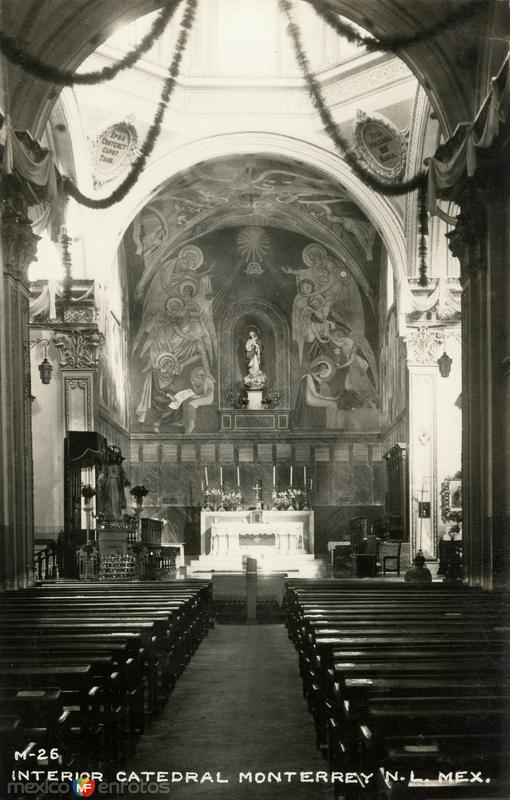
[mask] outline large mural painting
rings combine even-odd
[[[212,309],[212,288],[210,276],[214,265],[204,264],[204,253],[198,246],[190,244],[184,247],[157,271],[144,298],[141,320],[133,345],[133,353],[143,364],[144,383],[135,412],[139,423],[144,424],[150,414],[154,430],[159,431],[161,424],[176,424],[183,428],[185,433],[192,433],[196,425],[197,408],[213,404],[215,393],[215,380],[213,376],[217,355],[217,338]]]
[[[219,409],[242,408],[246,401],[247,341],[255,336],[264,373],[264,403],[290,411],[293,430],[377,430],[380,425],[379,376],[375,353],[379,351],[376,314],[377,272],[366,268],[373,255],[367,220],[349,203],[320,178],[258,159],[237,157],[228,163],[195,167],[185,184],[167,189],[139,214],[124,239],[130,299],[131,430],[140,432],[189,434],[219,431]]]
[[[326,428],[344,428],[346,411],[361,409],[377,409],[379,405],[377,366],[373,350],[365,335],[365,318],[360,290],[348,269],[328,256],[325,248],[317,243],[310,243],[304,249],[302,255],[303,266],[284,268],[286,272],[295,275],[296,287],[292,311],[292,336],[298,347],[299,363],[302,367],[305,345],[307,349],[308,368],[301,377],[294,413],[294,424],[299,427],[307,421],[306,409],[325,408]]]

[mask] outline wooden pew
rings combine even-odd
[[[6,593],[0,625],[0,677],[1,695],[7,698],[9,708],[20,710],[27,707],[19,692],[36,691],[47,698],[53,690],[62,700],[64,710],[57,721],[66,723],[65,745],[67,758],[101,755],[100,763],[108,762],[117,766],[128,757],[144,727],[146,716],[151,717],[161,708],[176,680],[210,626],[211,584],[200,581],[152,586],[133,584],[126,586],[97,584],[87,585],[73,583]],[[47,713],[49,704],[34,706],[33,726],[29,727],[27,717],[21,717],[20,742],[32,733],[40,743],[49,740],[51,725],[55,726],[55,716]],[[34,745],[27,740],[25,747]]]

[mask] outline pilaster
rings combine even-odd
[[[406,338],[409,379],[409,396],[408,400],[409,418],[409,523],[411,550],[412,557],[419,549],[429,558],[435,558],[437,547],[437,421],[437,360],[441,339],[437,331],[426,327],[410,329]]]
[[[63,399],[64,423],[65,432],[72,431],[95,431],[99,406],[97,368],[99,364],[104,337],[96,328],[79,328],[67,327],[58,330],[54,336],[53,343],[59,354],[59,363],[61,375]]]

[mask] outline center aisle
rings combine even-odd
[[[296,654],[282,625],[238,626],[216,626],[198,649],[172,695],[164,712],[146,732],[139,743],[135,757],[130,763],[130,769],[178,772],[212,773],[214,779],[218,771],[230,783],[172,784],[168,797],[178,800],[208,800],[219,797],[235,800],[270,800],[274,798],[315,799],[334,797],[331,783],[300,783],[298,774],[290,784],[282,774],[282,783],[240,783],[239,773],[298,772],[327,772],[328,766],[315,747],[315,731],[302,694]]]

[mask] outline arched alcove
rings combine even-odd
[[[290,409],[290,336],[288,323],[286,317],[276,305],[265,300],[261,301],[247,299],[238,302],[226,309],[220,321],[219,332],[218,380],[220,403],[224,400],[226,393],[232,388],[236,391],[242,391],[242,380],[247,370],[243,372],[242,360],[244,353],[240,355],[241,333],[247,335],[248,328],[256,328],[263,346],[262,368],[267,377],[266,390],[277,389],[280,394],[280,407]]]

